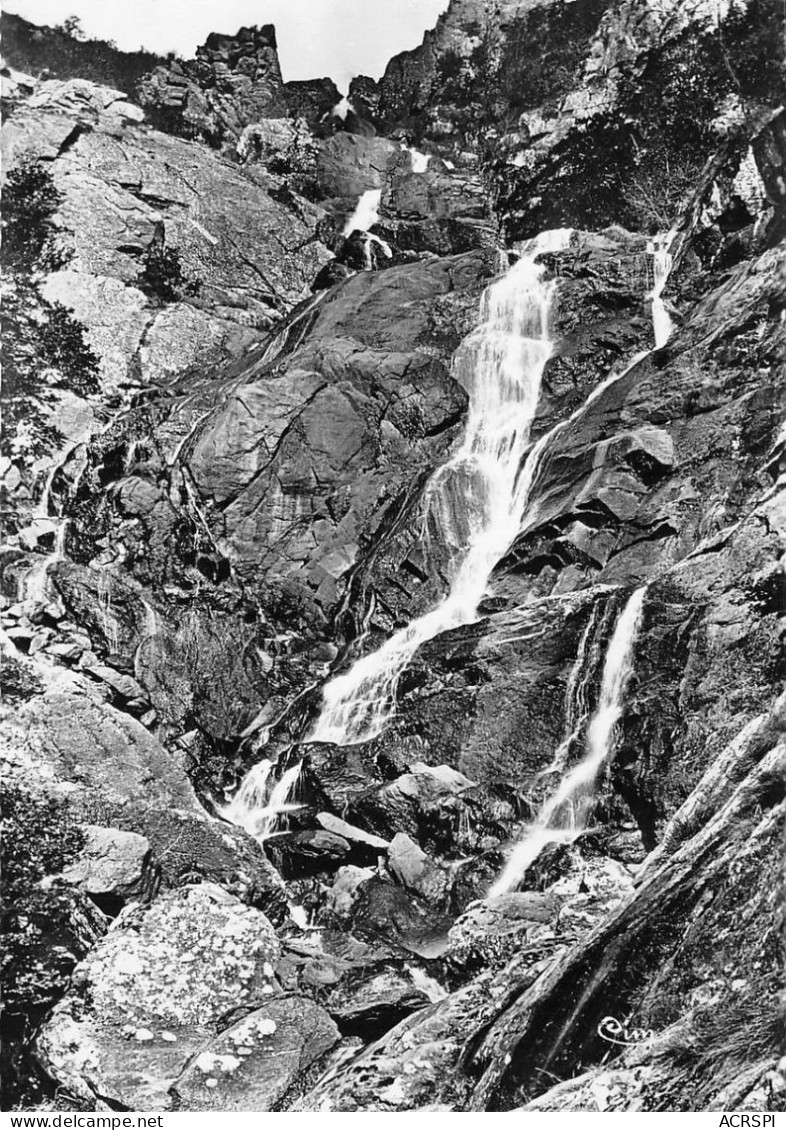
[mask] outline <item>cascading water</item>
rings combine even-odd
[[[357,112],[353,104],[345,94],[332,108],[329,115],[345,121],[349,112],[356,114]]]
[[[569,676],[565,697],[565,736],[556,751],[552,761],[538,776],[545,776],[555,772],[562,772],[574,746],[580,739],[589,715],[589,693],[592,682],[600,664],[602,644],[605,638],[611,606],[608,601],[598,600],[595,604],[579,644],[576,661]]]
[[[366,270],[373,270],[372,244],[378,246],[385,258],[392,258],[392,252],[390,246],[380,238],[369,231],[378,221],[382,193],[381,189],[372,189],[364,192],[359,199],[354,211],[345,224],[342,234],[346,238],[355,231],[362,232],[365,236],[365,245],[364,254]]]
[[[301,773],[302,761],[285,770],[279,781],[272,782],[275,766],[269,759],[262,759],[246,775],[238,791],[229,803],[221,811],[221,815],[227,820],[244,829],[261,842],[273,834],[281,817],[301,806],[291,801],[296,792]]]
[[[144,667],[151,667],[156,660],[160,633],[159,617],[156,611],[148,601],[143,600],[143,604],[145,615],[143,634],[136,649],[134,657],[134,673],[139,682],[144,682]]]
[[[46,603],[49,596],[49,572],[52,566],[65,558],[65,545],[68,523],[66,519],[60,519],[55,532],[55,539],[53,551],[37,560],[24,579],[21,596],[23,600],[35,603]]]
[[[620,372],[612,373],[591,392],[586,401],[575,410],[569,418],[559,423],[541,438],[530,453],[519,482],[518,490],[525,497],[519,508],[523,514],[532,493],[532,489],[541,471],[545,454],[551,447],[555,438],[585,414],[593,403],[613,385],[622,379],[652,352],[652,349],[639,351]],[[652,307],[653,334],[655,339],[655,349],[661,348],[668,340],[673,330],[673,325],[662,301],[661,294],[667,283],[672,264],[672,258],[669,250],[675,234],[670,232],[666,235],[656,237],[648,246],[648,252],[653,255],[653,287],[648,293]],[[539,517],[538,508],[534,506],[528,509],[528,520],[522,532],[536,524]]]
[[[353,212],[347,220],[342,231],[343,236],[347,237],[354,231],[368,232],[371,227],[378,222],[382,193],[381,189],[372,189],[366,191],[361,195]]]
[[[108,571],[101,569],[99,577],[97,591],[99,620],[103,634],[107,642],[110,652],[119,652],[119,627],[113,611],[112,597]]]
[[[624,705],[624,696],[633,665],[633,651],[642,618],[646,588],[642,587],[633,593],[619,617],[606,652],[598,706],[587,729],[585,756],[562,779],[558,787],[544,804],[534,823],[529,826],[511,854],[503,871],[489,891],[488,897],[492,898],[509,892],[517,886],[528,869],[548,844],[573,842],[585,830],[593,802],[596,780],[601,770],[610,760],[614,751],[614,733]]]
[[[423,153],[412,147],[405,146],[406,151],[410,154],[410,168],[412,173],[419,174],[426,172],[431,159],[429,154]]]
[[[662,293],[668,280],[672,265],[672,257],[670,253],[670,247],[675,234],[670,231],[667,235],[655,237],[648,245],[647,249],[653,257],[653,285],[649,295],[652,305],[652,314],[655,348],[660,348],[667,343],[673,331],[673,324],[662,300]]]
[[[323,690],[323,709],[307,740],[343,745],[356,744],[379,735],[393,711],[399,678],[421,644],[444,631],[474,620],[493,568],[518,534],[536,523],[539,514],[531,496],[547,452],[556,436],[573,424],[611,386],[624,377],[651,352],[640,351],[621,372],[610,374],[568,419],[555,425],[530,451],[520,475],[517,471],[539,396],[541,375],[551,351],[547,322],[555,285],[545,283],[536,260],[542,253],[564,249],[570,243],[570,229],[542,233],[523,247],[521,257],[509,273],[486,290],[481,307],[481,324],[460,347],[454,359],[454,373],[470,395],[469,415],[462,445],[449,462],[435,474],[426,492],[428,519],[436,522],[453,556],[450,591],[437,607],[392,636],[379,650],[359,660],[350,671],[331,680]],[[245,781],[226,816],[245,827],[254,828],[259,812],[249,796],[240,801]],[[560,770],[579,734],[572,727],[545,773]],[[540,828],[541,846],[560,838],[574,839],[579,832]],[[654,268],[658,297],[665,284],[670,262],[664,255]],[[653,303],[653,325],[657,341],[656,307]],[[267,811],[271,806],[264,797],[260,806]],[[449,505],[451,493],[457,506]]]
[[[436,527],[451,556],[449,593],[437,607],[392,636],[379,650],[359,660],[350,671],[326,684],[322,712],[308,740],[344,745],[367,741],[380,733],[393,710],[399,677],[421,644],[444,631],[474,621],[492,570],[518,533],[528,492],[519,489],[519,473],[539,397],[542,373],[552,349],[548,324],[555,283],[544,281],[544,270],[536,261],[541,254],[566,248],[573,233],[563,229],[544,233],[524,246],[520,258],[505,276],[487,288],[482,301],[480,325],[465,339],[454,356],[453,375],[469,394],[469,411],[463,442],[451,459],[433,475],[425,494],[426,522]]]

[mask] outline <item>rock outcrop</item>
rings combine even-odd
[[[263,118],[275,118],[286,113],[281,72],[276,49],[275,29],[270,24],[260,28],[241,28],[235,36],[212,34],[197,51],[194,60],[189,62],[174,61],[156,68],[140,82],[138,90],[139,99],[153,123],[180,136],[203,140],[218,148],[238,141],[246,126]]]

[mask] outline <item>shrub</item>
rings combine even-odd
[[[48,418],[48,407],[54,402],[56,388],[65,388],[83,397],[98,391],[99,360],[85,341],[84,328],[64,305],[43,300],[36,286],[26,275],[10,275],[0,314],[3,338],[3,417],[2,453],[12,458],[26,451],[38,458],[59,444],[62,436]]]
[[[463,58],[459,53],[452,49],[448,49],[437,61],[437,68],[440,80],[445,83],[455,79],[461,74],[464,68],[464,63]]]
[[[201,281],[188,278],[183,269],[178,249],[173,247],[166,248],[161,238],[151,244],[146,253],[144,261],[144,267],[137,281],[138,288],[150,297],[162,303],[176,302],[186,297],[198,295],[202,286]]]
[[[44,691],[44,687],[38,675],[33,670],[9,655],[3,655],[0,659],[0,684],[2,684],[4,701],[8,703],[16,703],[27,700],[35,695]]]
[[[45,363],[59,370],[62,384],[71,391],[83,396],[97,392],[99,387],[97,378],[99,362],[97,357],[85,341],[83,326],[63,304],[56,302],[52,304],[45,303],[46,318],[40,337],[42,358]]]
[[[61,268],[67,259],[56,243],[55,215],[63,200],[46,165],[28,157],[9,172],[3,195],[3,240],[0,257],[6,276],[1,315],[3,338],[3,454],[13,459],[23,455],[38,458],[55,448],[63,437],[50,420],[48,410],[55,400],[54,390],[60,386],[84,397],[98,390],[99,361],[86,342],[84,327],[63,304],[46,302],[40,291],[37,274]]]
[[[0,262],[6,270],[28,274],[39,269],[53,269],[62,264],[62,257],[54,247],[56,231],[54,217],[63,199],[48,169],[33,158],[27,157],[17,167],[10,170],[2,194],[3,217],[2,221],[3,239],[0,251]]]
[[[71,15],[65,19],[61,25],[56,25],[55,30],[61,31],[72,38],[82,41],[86,38],[79,16]]]

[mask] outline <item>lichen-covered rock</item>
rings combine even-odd
[[[324,1009],[307,998],[289,995],[270,999],[263,1007],[250,1012],[206,1047],[174,1084],[173,1092],[181,1108],[194,1111],[246,1111],[261,1112],[279,1110],[288,1093],[294,1090],[306,1071],[340,1040],[339,1030]]]
[[[23,155],[49,159],[54,180],[64,194],[61,216],[61,240],[73,258],[47,284],[47,296],[74,309],[88,330],[88,339],[102,361],[106,377],[115,384],[131,373],[146,330],[157,321],[157,308],[136,289],[146,251],[160,235],[179,255],[186,278],[197,283],[210,280],[192,316],[203,324],[196,338],[183,324],[184,357],[178,348],[180,372],[192,362],[215,363],[234,326],[267,326],[308,292],[308,284],[328,257],[314,234],[320,211],[302,201],[293,211],[273,198],[262,186],[205,149],[195,153],[186,141],[140,127],[145,115],[119,91],[76,79],[41,83],[3,129],[7,168]],[[173,371],[171,360],[160,370],[151,366],[152,354],[149,348],[143,370],[149,379]],[[252,257],[241,251],[242,244],[255,247]]]
[[[273,964],[279,953],[274,931],[264,916],[210,883],[163,895],[149,908],[127,907],[108,934],[75,972],[73,991],[56,1008],[38,1039],[38,1052],[50,1075],[84,1101],[109,1100],[136,1111],[171,1109],[170,1088],[190,1058],[208,1046],[226,1013],[273,991]]]

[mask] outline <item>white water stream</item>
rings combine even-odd
[[[426,154],[412,147],[404,146],[405,150],[410,154],[410,171],[416,174],[421,174],[427,171],[431,158],[429,154]]]
[[[605,635],[604,631],[610,606],[606,600],[596,600],[586,627],[580,641],[576,660],[569,676],[565,697],[565,736],[558,747],[550,764],[539,773],[540,777],[563,771],[575,744],[580,738],[589,713],[589,692],[600,663],[600,654]]]
[[[653,255],[653,286],[649,294],[652,304],[652,314],[655,348],[660,348],[666,344],[673,331],[673,324],[670,316],[665,307],[662,297],[662,293],[668,280],[672,265],[670,249],[674,236],[674,231],[655,237],[648,245],[647,250]]]
[[[494,897],[508,892],[516,887],[527,870],[549,843],[572,843],[586,828],[594,797],[595,783],[602,768],[610,761],[614,751],[614,732],[623,709],[625,692],[633,667],[633,652],[642,617],[646,588],[642,587],[632,594],[620,615],[609,643],[604,664],[599,703],[587,729],[585,756],[562,777],[558,786],[542,807],[534,823],[528,827],[511,854],[500,876],[490,889],[488,897]]]
[[[65,542],[68,524],[67,519],[59,518],[55,533],[53,552],[39,558],[24,578],[21,596],[21,600],[42,604],[47,604],[49,597],[49,583],[48,576],[50,568],[65,557]]]
[[[261,842],[273,834],[281,817],[300,808],[291,799],[296,793],[301,771],[301,761],[286,770],[277,782],[274,777],[275,764],[268,759],[262,759],[246,775],[238,791],[229,803],[219,811],[224,818],[245,830]]]
[[[399,677],[421,644],[447,630],[474,621],[495,565],[519,532],[526,491],[518,490],[520,470],[539,396],[542,373],[552,349],[548,323],[555,283],[546,281],[537,256],[566,247],[572,232],[561,230],[544,233],[526,245],[520,259],[505,276],[487,288],[482,301],[480,324],[461,344],[453,359],[453,375],[469,394],[469,410],[463,442],[451,459],[434,474],[426,490],[426,522],[435,526],[451,555],[449,592],[437,607],[392,636],[379,650],[360,659],[350,671],[325,685],[323,710],[308,740],[344,745],[370,740],[381,732],[393,710]]]
[[[371,189],[362,193],[353,212],[346,221],[342,233],[346,237],[356,230],[366,232],[379,221],[379,210],[381,203],[382,189]]]
[[[369,231],[378,221],[382,194],[381,189],[366,190],[360,197],[354,211],[345,223],[342,234],[346,238],[355,231],[359,231],[365,235],[365,246],[364,250],[365,270],[373,270],[372,244],[378,246],[385,258],[392,259],[392,250],[387,242]]]
[[[334,105],[330,111],[330,115],[339,118],[340,120],[345,121],[349,112],[357,113],[353,104],[345,94],[339,102]]]

